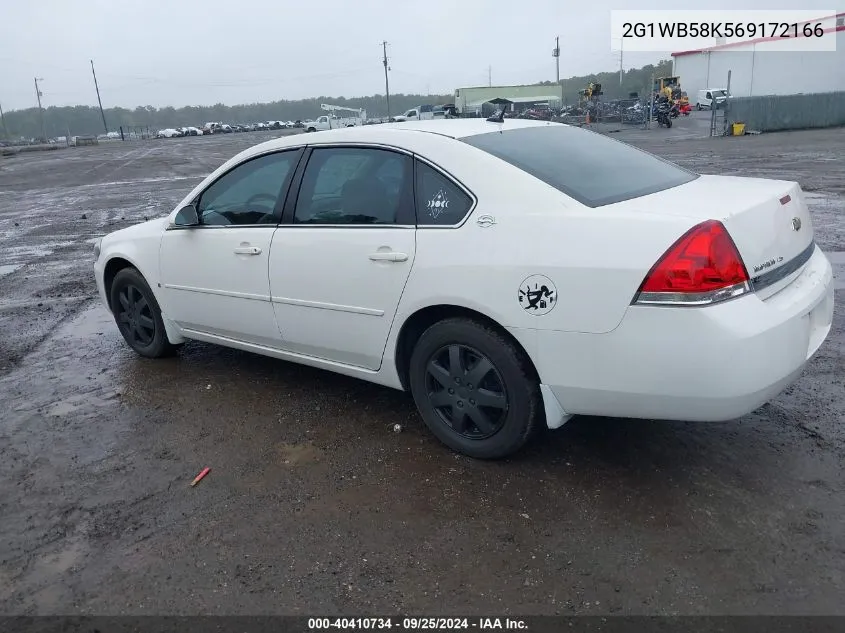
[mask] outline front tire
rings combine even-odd
[[[539,383],[530,364],[523,351],[493,328],[467,318],[454,318],[441,321],[428,328],[416,343],[410,360],[409,377],[411,391],[418,409],[425,423],[435,436],[455,451],[480,459],[498,459],[518,452],[542,427],[543,418]]]
[[[110,291],[110,303],[117,327],[127,344],[139,355],[149,358],[158,358],[172,355],[179,347],[170,343],[167,337],[159,306],[151,289],[139,271],[133,268],[124,268],[115,275]]]

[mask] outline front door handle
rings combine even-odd
[[[408,260],[408,256],[406,253],[394,252],[378,252],[370,254],[369,259],[373,261],[379,261],[402,262]]]
[[[242,246],[234,248],[234,254],[247,255],[257,255],[262,252],[261,248],[254,246]]]

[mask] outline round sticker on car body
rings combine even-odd
[[[557,290],[553,282],[547,276],[536,274],[528,277],[521,284],[518,291],[518,299],[519,303],[524,310],[530,314],[538,316],[544,315],[548,313],[553,309],[557,302]]]

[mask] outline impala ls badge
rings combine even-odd
[[[795,216],[792,220],[792,227],[794,231],[799,231],[801,228],[802,224],[800,218],[796,217]]]

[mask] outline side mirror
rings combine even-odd
[[[180,209],[177,213],[174,220],[174,225],[186,227],[199,225],[199,219],[197,209],[192,203]]]

